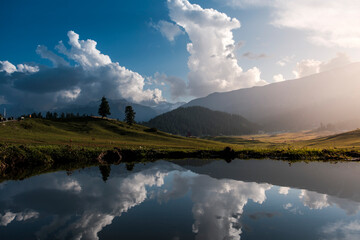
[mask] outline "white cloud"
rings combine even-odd
[[[283,67],[285,66],[293,60],[295,56],[293,55],[291,56],[286,56],[279,60],[276,64],[282,67]]]
[[[32,66],[25,64],[18,64],[15,68],[15,65],[14,65],[8,61],[0,61],[0,72],[4,72],[8,74],[9,75],[15,72],[28,73],[34,73],[39,71],[39,67],[37,66]]]
[[[285,81],[285,79],[283,75],[281,74],[276,74],[278,75],[274,75],[273,78],[274,82],[280,82]]]
[[[229,180],[218,180],[205,176],[201,175],[193,179],[192,196],[194,203],[193,210],[193,214],[195,221],[193,225],[193,231],[197,233],[196,238],[200,240],[223,239],[240,239],[241,229],[240,218],[244,207],[249,200],[261,204],[266,200],[265,191],[270,189],[272,185],[266,184],[248,183],[239,181]]]
[[[296,68],[293,72],[293,73],[295,76],[295,78],[299,78],[314,74],[319,73],[320,71],[320,66],[322,63],[322,62],[317,60],[311,59],[307,59],[301,61],[296,64]]]
[[[15,220],[18,221],[25,221],[32,218],[38,218],[39,214],[38,212],[32,211],[28,211],[24,212],[14,213],[10,211],[8,211],[3,215],[0,214],[0,226],[6,226],[10,223]]]
[[[119,99],[124,98],[130,101],[136,102],[157,103],[164,100],[160,89],[147,89],[144,78],[138,73],[127,69],[116,62],[112,62],[109,56],[101,53],[96,47],[97,43],[93,40],[80,40],[79,35],[72,31],[68,31],[70,49],[61,41],[56,48],[60,53],[64,54],[69,60],[73,60],[77,65],[71,66],[61,57],[50,51],[44,46],[38,46],[36,52],[41,56],[53,62],[54,68],[42,66],[32,66],[25,64],[20,64],[16,67],[8,61],[0,61],[0,70],[7,74],[0,74],[0,84],[3,84],[0,90],[0,95],[4,95],[9,103],[31,103],[31,107],[42,111],[61,106],[69,102],[80,104],[85,104],[105,96],[111,99]]]
[[[7,72],[5,73],[10,74],[17,71],[16,66],[15,66],[11,63],[8,61],[0,61],[0,72]]]
[[[279,194],[286,195],[289,193],[290,188],[288,187],[280,187],[279,190]]]
[[[165,74],[161,74],[157,72],[156,74],[155,72],[154,77],[147,78],[152,82],[165,86],[168,86],[170,90],[172,100],[176,100],[180,97],[188,95],[186,82],[180,78],[173,76],[168,76]]]
[[[173,23],[167,21],[161,20],[156,24],[155,24],[151,22],[150,25],[151,26],[157,30],[165,37],[171,42],[172,42],[176,39],[174,38],[184,33],[180,28],[179,26]]]
[[[293,207],[294,206],[290,203],[286,203],[288,204],[283,205],[283,207],[286,211],[287,210]]]
[[[321,194],[314,192],[305,190],[301,190],[301,192],[299,198],[302,200],[303,204],[311,209],[321,209],[330,206],[329,202],[328,201],[328,196],[325,194]]]
[[[18,72],[29,73],[34,73],[39,71],[39,67],[37,66],[31,66],[24,64],[18,64],[17,66],[17,70]]]
[[[294,0],[290,1],[286,0],[226,0],[226,4],[236,7],[244,8],[249,7],[269,7],[272,11],[272,24],[278,27],[283,27],[301,30],[306,32],[310,41],[315,44],[331,47],[334,46],[356,48],[360,48],[360,30],[358,26],[360,19],[360,2],[357,0],[345,0],[341,1],[335,0]]]
[[[158,189],[164,185],[164,179],[167,174],[166,168],[162,169],[154,167],[149,169],[123,177],[121,175],[108,179],[105,185],[99,184],[99,180],[91,176],[84,174],[74,180],[70,180],[57,177],[54,184],[49,180],[50,188],[60,189],[63,191],[74,191],[80,199],[81,204],[85,207],[77,209],[78,213],[76,217],[67,214],[61,215],[53,219],[49,224],[42,227],[36,234],[39,239],[46,239],[55,234],[60,239],[80,239],[99,240],[98,233],[106,226],[111,224],[114,218],[119,216],[145,201],[150,195],[148,188],[156,186]],[[109,192],[111,192],[112,198],[107,197]]]
[[[66,48],[62,41],[60,41],[56,48],[61,53],[65,55],[70,59],[74,60],[84,68],[87,69],[91,69],[95,67],[104,66],[112,63],[112,62],[109,56],[103,54],[96,48],[97,42],[91,39],[85,40],[79,40],[79,35],[73,31],[69,31],[67,35],[69,39],[69,44],[71,48],[69,49]]]
[[[320,240],[355,240],[359,239],[360,231],[360,223],[358,220],[354,220],[349,222],[340,221],[333,223],[331,223],[325,226],[321,229],[321,235]]]
[[[65,190],[69,190],[77,192],[81,192],[82,189],[78,181],[74,180],[72,180],[68,181],[63,183],[62,182],[61,189]]]
[[[38,45],[37,50],[36,48],[36,53],[40,55],[43,58],[47,59],[51,61],[55,67],[60,66],[69,66],[69,63],[64,59],[53,52],[47,49],[47,47],[42,45]]]
[[[351,62],[349,58],[346,54],[342,53],[337,53],[337,56],[327,62],[317,61],[319,60],[309,59],[303,60],[301,61],[296,64],[296,69],[292,72],[295,76],[295,78],[299,78],[318,73],[329,70],[349,64]]]
[[[245,72],[238,64],[235,55],[236,45],[231,31],[240,27],[240,23],[237,19],[229,17],[225,14],[212,9],[204,9],[198,5],[189,3],[187,0],[168,0],[168,6],[170,13],[170,18],[185,30],[192,42],[187,45],[187,49],[191,56],[189,57],[188,64],[190,71],[188,76],[190,95],[195,96],[203,96],[216,91],[228,91],[258,85],[263,85],[267,83],[260,78],[260,70],[255,67]]]
[[[195,221],[192,227],[193,232],[196,233],[195,239],[199,240],[226,239],[240,239],[240,234],[242,233],[240,220],[244,207],[249,200],[261,204],[266,200],[266,196],[265,192],[271,188],[271,185],[265,184],[251,183],[226,179],[218,180],[205,175],[197,175],[189,177],[188,175],[176,174],[173,180],[173,186],[170,191],[165,191],[159,196],[160,200],[167,200],[184,196],[187,192],[191,192],[191,198],[193,202],[193,206],[192,211]]]
[[[325,194],[321,194],[316,192],[305,190],[301,190],[299,197],[305,206],[309,207],[311,209],[320,209],[335,205],[339,208],[343,210],[349,215],[355,215],[360,209],[360,204],[356,202],[349,200],[332,196]]]

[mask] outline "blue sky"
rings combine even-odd
[[[50,108],[62,102],[78,101],[76,93],[102,95],[115,86],[122,90],[117,93],[109,92],[109,96],[128,99],[136,102],[163,101],[181,101],[203,96],[215,91],[227,91],[301,77],[353,61],[360,60],[360,35],[357,24],[360,13],[360,6],[355,0],[347,0],[342,4],[334,0],[325,3],[319,0],[295,1],[273,0],[207,0],[171,0],[168,4],[167,0],[77,1],[26,1],[0,1],[0,27],[2,31],[0,42],[0,61],[7,61],[16,67],[19,63],[40,67],[37,71],[16,70],[21,76],[15,77],[13,71],[7,73],[4,66],[1,71],[7,74],[7,86],[0,90],[0,104],[19,101],[19,95],[30,95],[39,102],[44,101],[37,91],[29,91],[20,82],[29,81],[28,74],[35,74],[31,79],[36,79],[45,66],[52,68],[51,61],[40,56],[36,51],[38,45],[46,46],[49,50],[62,57],[73,66],[85,67],[74,58],[75,51],[66,57],[55,48],[61,39],[70,52],[68,32],[73,30],[83,40],[91,39],[97,42],[96,49],[111,58],[111,62],[141,76],[145,82],[134,76],[138,91],[158,89],[162,94],[148,91],[142,98],[124,92],[131,85],[121,85],[122,79],[110,80],[99,85],[110,85],[102,92],[86,92],[84,86],[78,83],[57,89],[56,96]],[[179,31],[169,40],[164,33],[159,21],[165,21],[175,31]],[[212,58],[226,53],[230,60],[215,60],[205,54],[207,50],[214,52]],[[187,48],[188,43],[194,43],[195,53],[191,54]],[[228,42],[235,47],[221,51],[220,43],[225,49]],[[185,4],[185,10],[178,6]],[[196,23],[203,21],[200,27]],[[109,81],[117,81],[116,85]],[[83,97],[84,101],[91,99]],[[83,70],[88,74],[89,69]],[[8,85],[12,80],[13,86]],[[20,84],[13,84],[19,80]],[[148,97],[152,94],[157,97]]]

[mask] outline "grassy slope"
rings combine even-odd
[[[253,149],[279,149],[288,147],[321,149],[344,148],[360,150],[360,130],[327,136],[323,136],[331,133],[315,132],[310,132],[284,133],[273,135],[264,134],[260,135],[250,135],[235,137],[222,136],[203,139],[186,138],[161,132],[147,132],[148,128],[140,125],[129,126],[123,122],[89,117],[70,120],[62,120],[53,121],[42,119],[29,119],[22,121],[17,121],[0,123],[0,143],[4,144],[45,145],[66,145],[86,147],[93,147],[108,148],[117,147],[131,149],[136,149],[143,148],[147,149],[176,150],[221,150],[226,146],[230,146],[237,151],[244,148]]]
[[[170,149],[174,150],[179,149],[185,150],[204,149],[223,149],[227,144],[199,139],[186,138],[168,134],[161,132],[146,132],[148,128],[140,125],[136,125],[130,126],[122,122],[89,117],[85,118],[69,120],[59,120],[53,121],[42,119],[28,119],[18,122],[19,121],[0,123],[0,143],[6,144],[47,145],[66,145],[88,147],[92,147],[109,148],[116,147],[132,149],[146,148],[157,149]]]
[[[220,141],[226,143],[237,144],[242,147],[256,149],[289,148],[287,147],[314,149],[332,149],[336,148],[341,149],[351,149],[360,150],[360,130],[355,130],[353,131],[337,134],[333,132],[317,132],[307,131],[273,134],[259,134],[255,135],[233,136],[210,137],[209,140]]]
[[[360,149],[360,130],[355,130],[353,131],[348,132],[317,138],[313,139],[299,142],[298,145],[313,148],[311,147],[324,148],[350,148],[358,150]]]

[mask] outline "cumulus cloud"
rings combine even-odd
[[[188,95],[188,91],[186,83],[183,79],[173,76],[168,76],[165,74],[155,73],[154,77],[150,79],[158,84],[167,86],[170,90],[172,100],[176,100],[180,97]]]
[[[203,96],[216,91],[228,91],[258,85],[263,85],[267,83],[260,78],[260,70],[255,67],[245,72],[238,64],[235,55],[235,49],[238,47],[234,40],[232,30],[240,28],[240,23],[237,19],[229,17],[225,14],[212,9],[204,9],[200,6],[196,4],[192,4],[186,0],[168,0],[168,6],[170,13],[170,17],[174,22],[185,30],[191,41],[187,46],[187,50],[190,54],[188,65],[190,71],[188,75],[188,87],[192,96]]]
[[[17,71],[16,66],[15,66],[11,63],[8,61],[0,61],[0,72],[4,72],[8,74],[10,74]]]
[[[47,225],[43,226],[41,230],[36,233],[37,237],[41,239],[45,239],[55,234],[58,239],[86,239],[95,240],[99,239],[98,234],[104,227],[111,224],[114,218],[119,216],[148,199],[150,195],[148,188],[153,187],[161,188],[164,184],[164,179],[168,174],[166,168],[160,170],[157,166],[138,173],[131,174],[127,176],[117,176],[109,179],[104,186],[99,177],[98,179],[88,175],[83,175],[72,181],[62,179],[54,181],[50,187],[72,192],[78,196],[82,206],[77,208],[78,215],[74,218],[74,216],[68,214],[67,212],[56,217]],[[111,192],[111,198],[106,197]],[[72,199],[79,199],[74,197]],[[76,202],[71,204],[77,204]]]
[[[200,240],[223,239],[240,239],[241,230],[240,217],[242,216],[244,207],[249,200],[261,204],[266,200],[266,191],[272,188],[270,184],[249,183],[245,182],[225,179],[220,180],[204,175],[197,175],[189,177],[188,175],[180,174],[175,174],[173,181],[173,186],[171,190],[163,192],[159,197],[162,201],[180,197],[190,191],[193,204],[192,212],[195,221],[192,227],[193,232],[196,233],[196,239]]]
[[[79,35],[72,31],[68,31],[69,47],[67,47],[61,40],[56,48],[59,52],[67,57],[67,59],[74,61],[76,65],[72,66],[62,57],[49,50],[44,46],[38,46],[36,52],[44,58],[48,59],[53,63],[54,67],[39,66],[32,66],[25,64],[20,64],[16,66],[7,61],[0,61],[0,84],[3,84],[0,93],[10,103],[14,103],[31,104],[32,107],[41,110],[48,110],[69,102],[81,104],[85,104],[91,101],[97,100],[104,95],[109,98],[114,99],[119,99],[124,98],[130,101],[156,103],[164,100],[160,89],[150,89],[145,86],[145,80],[140,74],[120,66],[118,62],[113,62],[108,55],[103,54],[96,48],[97,42],[91,39],[85,40],[80,40]]]
[[[40,70],[38,66],[33,66],[25,64],[19,64],[16,66],[11,63],[8,61],[0,61],[0,72],[4,72],[9,75],[10,75],[15,72],[26,73],[34,73]]]
[[[184,33],[180,28],[179,26],[173,23],[167,21],[161,20],[157,23],[156,24],[151,22],[150,25],[152,27],[159,31],[165,37],[171,42],[172,42],[176,39],[174,38]]]
[[[283,67],[285,66],[293,60],[295,56],[293,55],[291,56],[286,56],[279,60],[276,64],[282,67]]]
[[[38,45],[37,50],[36,48],[36,53],[40,55],[42,58],[47,59],[51,61],[55,67],[60,66],[69,66],[69,63],[64,59],[60,56],[49,50],[48,49],[47,47],[42,45]]]
[[[275,26],[279,27],[283,27],[301,30],[306,32],[310,41],[315,44],[331,47],[334,46],[356,48],[360,48],[360,30],[358,26],[360,19],[360,2],[356,0],[343,0],[345,1],[331,0],[326,1],[318,0],[295,0],[291,1],[285,0],[226,0],[226,4],[236,7],[244,8],[249,7],[269,7],[272,11],[272,19],[271,23]]]
[[[15,220],[16,221],[25,221],[32,218],[38,218],[39,214],[39,213],[34,211],[30,211],[14,213],[10,211],[8,211],[3,215],[0,214],[0,226],[7,226],[7,225]]]
[[[360,208],[360,203],[354,202],[350,200],[335,197],[306,190],[301,190],[299,197],[305,206],[309,207],[311,209],[320,209],[335,205],[341,209],[342,209],[349,215],[353,215],[359,212]]]
[[[280,82],[285,81],[285,79],[283,75],[281,74],[276,74],[278,75],[274,75],[273,78],[274,82]]]
[[[279,190],[279,194],[286,195],[289,193],[290,188],[288,187],[280,187]]]
[[[321,209],[327,207],[331,205],[328,203],[328,196],[325,194],[321,194],[314,192],[305,190],[301,190],[301,192],[299,198],[302,200],[303,204],[311,209]]]
[[[306,59],[301,61],[296,64],[296,68],[293,72],[293,73],[295,76],[295,78],[299,78],[314,74],[319,73],[320,71],[320,66],[322,63],[322,62],[317,60],[311,59]]]
[[[198,176],[193,180],[194,184],[192,190],[192,198],[194,202],[193,210],[193,214],[195,221],[193,225],[193,232],[197,233],[196,238],[200,240],[221,239],[236,239],[240,240],[241,229],[240,218],[243,212],[244,207],[249,200],[261,204],[266,200],[265,192],[271,188],[271,185],[267,184],[248,183],[239,181],[229,180],[217,180],[204,176]]]
[[[360,232],[360,222],[357,220],[347,222],[343,221],[339,221],[334,223],[331,223],[325,226],[321,229],[321,235],[320,240],[355,240],[359,238]]]
[[[318,60],[310,59],[306,59],[301,61],[296,64],[296,69],[292,72],[295,76],[295,78],[299,78],[314,74],[333,69],[339,67],[344,66],[350,63],[351,63],[350,58],[344,53],[337,53],[337,56],[330,60],[326,62],[323,62]]]

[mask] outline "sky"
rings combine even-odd
[[[155,105],[164,101],[172,102],[187,101],[216,92],[222,92],[299,78],[360,60],[360,2],[356,0],[291,0],[133,0],[81,1],[1,0],[0,7],[0,104],[29,104],[40,110],[49,110],[68,104],[85,104],[105,96],[112,99],[124,98],[130,101],[147,105]]]

